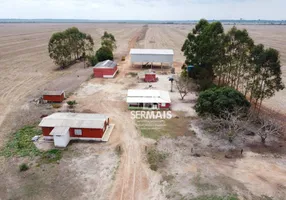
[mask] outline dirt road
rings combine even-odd
[[[120,72],[116,79],[108,80],[92,79],[79,90],[80,92],[71,97],[77,100],[82,107],[80,107],[81,111],[88,110],[94,112],[107,114],[111,119],[111,123],[117,124],[116,125],[110,141],[114,146],[120,145],[123,150],[122,152],[121,161],[111,194],[110,199],[114,199],[125,200],[134,199],[138,200],[143,199],[159,200],[164,198],[160,191],[160,175],[150,170],[148,165],[145,161],[144,152],[145,142],[136,129],[135,122],[131,117],[131,115],[126,106],[125,99],[128,87],[136,82],[136,78],[126,78],[126,74],[131,70],[130,57],[126,56],[126,61],[119,63],[119,70]],[[129,40],[129,49],[135,46],[139,36],[143,32],[139,31]]]

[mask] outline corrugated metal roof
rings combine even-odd
[[[64,135],[68,133],[70,128],[71,127],[55,127],[50,133],[49,135]]]
[[[116,67],[117,63],[113,61],[109,60],[105,60],[105,61],[100,62],[95,65],[94,68],[112,68]]]
[[[137,55],[135,54],[140,55],[174,55],[174,51],[171,49],[131,49],[130,52],[130,54]]]
[[[80,128],[103,128],[104,124],[104,122],[109,118],[105,115],[99,114],[79,113],[53,113],[53,114],[46,117],[42,119],[41,123],[38,125],[41,127],[61,127]]]
[[[157,90],[138,90],[130,89],[129,91],[128,89],[127,99],[127,103],[171,103],[169,92],[165,91]]]
[[[44,91],[44,94],[42,95],[61,95],[65,92],[63,91]]]

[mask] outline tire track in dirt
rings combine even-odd
[[[161,190],[157,188],[150,188],[149,183],[150,179],[148,173],[150,170],[144,161],[142,153],[142,146],[139,133],[131,116],[128,111],[121,110],[116,106],[110,106],[111,104],[106,104],[106,101],[100,101],[103,102],[101,106],[103,110],[101,111],[104,113],[108,112],[109,115],[114,118],[114,120],[121,131],[120,139],[120,143],[123,149],[123,153],[121,157],[121,162],[116,178],[115,182],[110,199],[128,200],[147,199],[161,199],[160,193],[156,192]],[[142,27],[130,40],[128,44],[128,51],[137,44],[136,43],[142,39],[142,34],[146,33],[146,27]],[[124,84],[124,74],[122,71],[126,72],[127,65],[129,65],[130,61],[130,57],[128,54],[126,61],[122,62],[119,66],[122,75],[119,76],[115,82],[119,83],[121,80]]]
[[[42,49],[42,47],[47,46],[47,45],[46,43],[42,43],[42,44],[34,46],[24,48],[16,50],[5,52],[2,54],[0,54],[0,56],[6,56],[8,55],[17,53],[25,51],[23,52],[26,52],[28,50],[32,50],[37,48]]]

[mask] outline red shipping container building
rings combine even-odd
[[[64,100],[65,96],[65,92],[63,91],[45,91],[43,95],[43,100],[45,100],[49,102],[62,102]]]
[[[109,125],[109,118],[105,115],[100,114],[80,113],[53,113],[53,114],[43,118],[39,125],[42,129],[42,133],[45,139],[55,140],[54,141],[55,146],[60,147],[66,147],[70,140],[74,140],[76,139],[83,140],[87,140],[104,141],[103,138],[106,134],[110,134],[112,130],[114,125]]]
[[[117,64],[116,62],[109,60],[105,60],[107,61],[100,62],[96,65],[93,67],[94,77],[105,78],[114,78],[114,77],[118,71]]]

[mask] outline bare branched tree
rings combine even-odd
[[[195,85],[189,77],[179,76],[174,79],[176,83],[176,86],[178,90],[182,100],[184,100],[185,97],[190,91],[195,90]]]
[[[249,113],[248,118],[248,126],[253,128],[254,132],[258,135],[260,136],[261,140],[262,143],[265,144],[266,140],[269,136],[280,136],[283,131],[283,127],[281,123],[273,117],[266,115],[261,115],[263,114],[258,115],[255,111],[253,111]]]
[[[245,116],[244,111],[243,113],[241,109],[236,109],[232,112],[226,111],[220,116],[219,117],[215,116],[211,116],[205,119],[204,121],[205,127],[210,128],[218,134],[224,137],[228,137],[229,142],[233,142],[234,138],[239,134],[245,129],[245,123],[244,118]]]
[[[282,127],[275,119],[271,119],[266,117],[260,117],[259,123],[260,123],[259,129],[257,129],[257,134],[260,136],[261,140],[262,143],[265,144],[267,137],[272,135],[273,136],[278,136],[280,135],[282,131]]]

